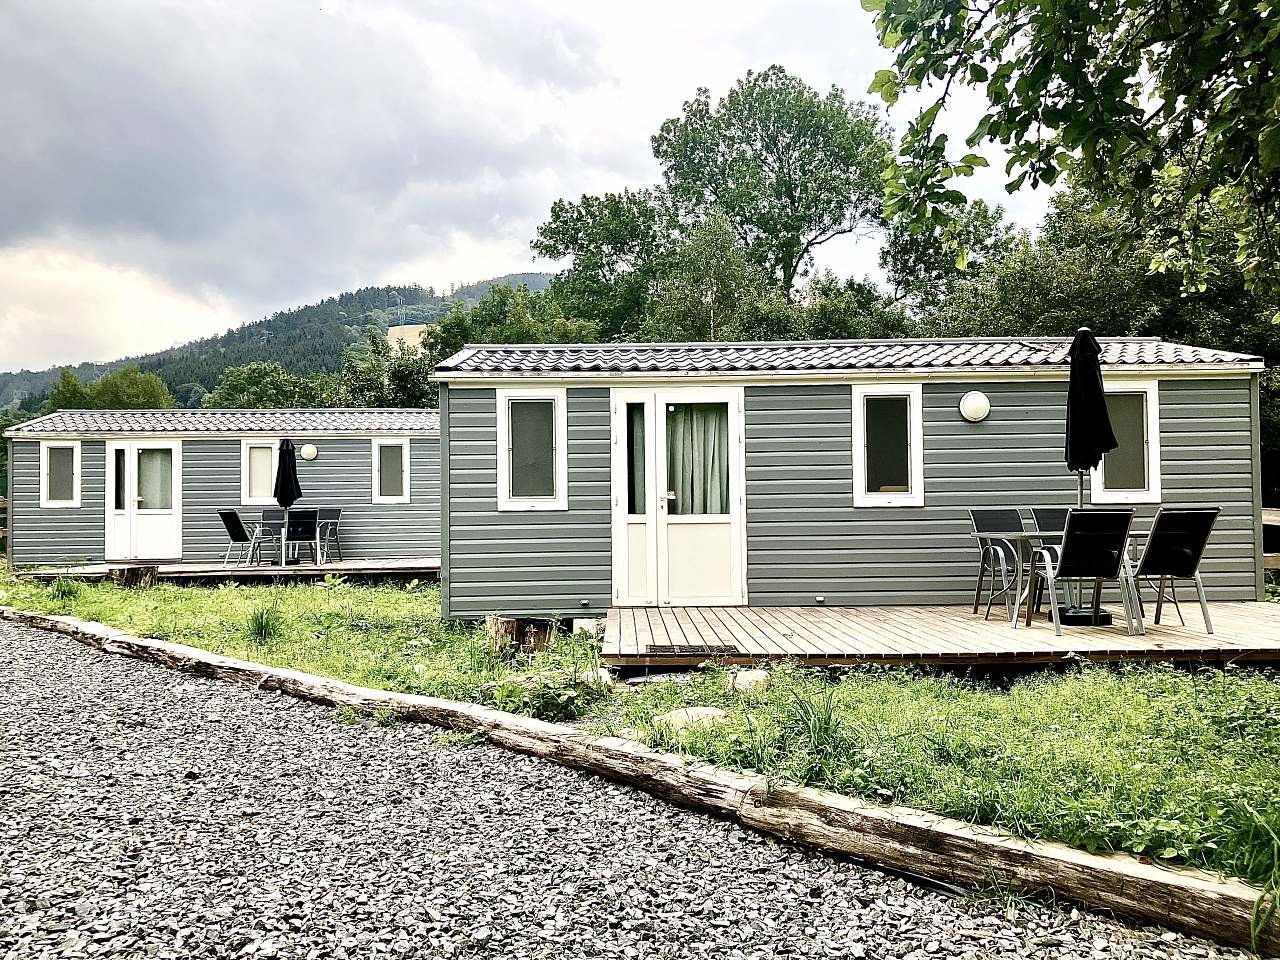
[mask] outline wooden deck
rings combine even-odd
[[[249,566],[225,565],[218,563],[162,563],[158,565],[158,578],[171,581],[217,580],[241,581],[280,578],[322,578],[328,575],[363,577],[394,577],[437,576],[440,569],[440,558],[387,558],[383,559],[356,559],[333,561],[320,565],[312,563],[294,564],[284,567],[274,564],[261,564]],[[141,563],[96,563],[55,567],[42,567],[15,571],[18,576],[44,580],[66,577],[94,580],[107,578],[113,568],[135,566]]]
[[[959,606],[807,607],[703,607],[613,608],[607,614],[602,655],[605,662],[615,666],[689,666],[712,660],[737,664],[788,658],[817,664],[916,663],[951,665],[1044,664],[1068,658],[1213,661],[1280,660],[1280,604],[1245,602],[1211,604],[1215,634],[1205,634],[1198,605],[1183,603],[1184,627],[1168,608],[1160,626],[1151,622],[1152,607],[1147,607],[1147,635],[1128,637],[1118,610],[1111,627],[1064,627],[1060,638],[1044,618],[1015,630],[994,610],[990,621]]]

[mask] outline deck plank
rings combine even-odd
[[[731,663],[787,658],[830,664],[861,662],[963,664],[1052,663],[1073,655],[1096,659],[1206,660],[1220,662],[1243,660],[1280,661],[1280,605],[1257,602],[1211,604],[1216,634],[1205,635],[1197,606],[1185,608],[1186,627],[1165,616],[1163,624],[1153,624],[1149,606],[1146,636],[1127,636],[1119,610],[1113,610],[1113,626],[1065,628],[1059,638],[1043,613],[1013,629],[1001,610],[988,621],[963,606],[805,607],[686,607],[636,608],[616,619],[618,638],[614,639],[613,619],[606,623],[605,661],[618,665],[696,664],[712,657],[718,648]],[[671,649],[686,644],[684,652]]]

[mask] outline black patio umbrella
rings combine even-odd
[[[1108,413],[1101,369],[1101,346],[1089,327],[1082,327],[1077,332],[1069,349],[1070,369],[1066,414],[1065,457],[1068,469],[1078,474],[1078,507],[1084,506],[1084,479],[1087,472],[1098,467],[1105,453],[1116,448],[1117,444]]]
[[[298,477],[296,458],[294,445],[290,439],[286,438],[280,442],[277,470],[273,492],[274,498],[281,507],[287,510],[303,496]]]

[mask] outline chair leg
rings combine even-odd
[[[1062,636],[1062,630],[1058,605],[1056,602],[1056,587],[1054,573],[1050,566],[1048,558],[1044,558],[1045,571],[1044,574],[1048,584],[1048,593],[1051,599],[1050,605],[1051,611],[1051,615],[1055,631],[1055,635]]]
[[[988,548],[984,547],[981,552],[979,570],[976,582],[975,592],[972,613],[976,615],[978,613],[981,600],[982,590],[985,578]]]
[[[1160,625],[1164,598],[1165,576],[1160,576],[1157,582],[1157,596],[1155,612],[1153,622]]]
[[[1028,628],[1032,625],[1033,609],[1033,600],[1040,585],[1040,575],[1033,556],[1031,568],[1029,575],[1026,603],[1025,623]]]
[[[1209,609],[1201,577],[1197,570],[1193,577],[1207,634],[1212,635],[1214,632],[1210,616]]]
[[[1170,597],[1173,603],[1175,611],[1179,619],[1181,625],[1185,626],[1185,620],[1181,612],[1180,605],[1176,593],[1176,583],[1174,578],[1170,577]]]

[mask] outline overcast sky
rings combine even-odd
[[[533,259],[527,243],[555,199],[656,181],[648,137],[703,84],[718,96],[747,70],[779,63],[821,90],[834,82],[859,97],[887,59],[858,0],[651,0],[641,5],[568,0],[361,0],[357,3],[236,0],[133,0],[103,4],[55,0],[2,0],[0,9],[0,370],[105,359],[157,349],[366,284],[418,282],[443,287],[514,271],[553,268]],[[1045,195],[1024,193],[1009,203],[995,173],[969,184],[970,194],[1005,203],[1013,220],[1032,226],[1043,214]],[[875,275],[876,239],[829,245],[819,260],[844,274]],[[954,111],[948,125],[964,132],[974,119],[973,108]],[[900,127],[907,113],[899,107],[889,119]]]

